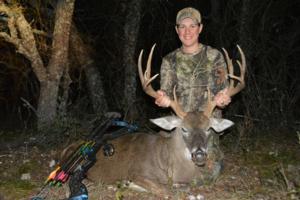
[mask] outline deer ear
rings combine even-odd
[[[210,118],[210,127],[214,129],[215,131],[219,133],[220,132],[221,132],[234,125],[234,123],[232,121],[225,119]]]
[[[151,122],[162,128],[166,130],[171,130],[175,128],[176,127],[180,126],[181,122],[182,124],[182,119],[176,116],[165,116],[167,117],[163,117],[154,119],[150,119]]]

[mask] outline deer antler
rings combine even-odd
[[[240,76],[238,76],[234,75],[234,70],[233,66],[232,59],[229,58],[228,53],[223,47],[222,49],[224,52],[227,65],[228,69],[229,85],[227,92],[227,94],[231,97],[238,93],[245,87],[245,83],[244,79],[246,70],[246,61],[244,53],[238,44],[237,47],[241,56],[241,63],[238,59],[236,62],[238,63],[240,70]],[[211,100],[211,93],[209,89],[208,90],[208,95],[207,99],[208,99],[207,105],[204,111],[205,115],[209,117],[210,117],[213,111],[216,106],[216,102],[213,100]],[[238,81],[238,82],[235,86],[234,82],[236,82],[234,80]]]
[[[143,50],[140,52],[138,60],[138,67],[139,77],[142,84],[143,89],[145,93],[154,98],[157,98],[157,93],[152,87],[150,83],[160,74],[157,74],[152,77],[150,77],[151,75],[151,63],[154,47],[155,49],[156,44],[154,44],[151,49],[150,53],[148,57],[146,68],[146,69],[143,75],[142,66],[142,60]]]
[[[143,89],[145,93],[154,98],[157,98],[158,96],[157,92],[153,89],[150,83],[160,74],[157,74],[152,77],[151,76],[151,64],[153,52],[156,45],[157,44],[154,44],[151,49],[151,51],[148,57],[146,69],[144,73],[143,74],[142,65],[142,60],[143,50],[140,52],[138,60],[138,65],[139,77],[142,84]],[[170,106],[176,114],[178,117],[183,118],[185,117],[187,113],[183,111],[177,100],[176,93],[176,87],[174,87],[173,92],[174,100],[175,101],[171,100]]]
[[[228,53],[223,47],[223,49],[228,67],[229,74],[230,80],[229,84],[228,93],[229,96],[233,96],[238,93],[245,87],[245,83],[244,79],[246,70],[246,61],[244,53],[238,44],[237,47],[241,56],[241,63],[238,59],[236,62],[238,63],[240,70],[240,75],[239,77],[234,75],[234,71],[232,61],[233,60],[229,58]],[[237,80],[238,82],[236,86],[234,86],[234,80]]]

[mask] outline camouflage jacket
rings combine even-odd
[[[181,105],[184,111],[189,112],[202,110],[207,100],[207,86],[209,87],[213,94],[215,94],[226,87],[228,83],[227,80],[227,71],[225,62],[222,54],[217,50],[205,45],[200,45],[198,54],[184,54],[180,48],[179,48],[165,56],[162,62],[160,76],[161,74],[161,82],[160,80],[161,89],[171,98],[173,98],[172,90],[176,84],[176,94]]]

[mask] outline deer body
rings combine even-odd
[[[105,157],[100,151],[97,155],[97,162],[89,172],[88,177],[94,181],[102,181],[106,183],[113,183],[122,180],[129,180],[134,182],[145,189],[157,194],[164,194],[168,193],[168,188],[175,184],[187,184],[198,180],[201,176],[201,168],[204,164],[206,147],[206,140],[209,132],[208,127],[210,126],[216,129],[225,129],[233,124],[228,120],[219,120],[220,123],[216,123],[212,124],[210,119],[204,116],[202,112],[188,113],[185,121],[175,116],[169,116],[152,120],[152,122],[166,129],[172,129],[176,126],[177,128],[170,133],[170,137],[164,137],[158,134],[142,133],[138,133],[124,136],[112,141],[115,148],[115,154],[111,157]],[[202,117],[196,117],[196,115],[202,115]],[[197,148],[201,146],[202,150]]]
[[[171,180],[175,183],[186,183],[196,176],[196,166],[188,156],[186,149],[187,148],[179,132],[175,131],[171,137],[163,137],[157,134],[137,133],[134,135],[128,135],[117,139],[112,142],[115,148],[115,154],[111,157],[104,157],[101,151],[97,156],[97,162],[93,168],[89,172],[89,177],[94,180],[101,180],[108,183],[112,183],[121,180],[130,180],[135,181],[135,179],[147,179],[160,184],[168,184]]]

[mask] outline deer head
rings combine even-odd
[[[210,91],[208,88],[208,99],[204,111],[196,112],[184,112],[177,100],[175,92],[176,88],[174,86],[173,95],[174,100],[171,100],[170,106],[176,114],[176,116],[169,116],[150,120],[163,129],[170,130],[177,128],[176,131],[182,136],[186,146],[187,152],[187,156],[189,156],[198,167],[204,165],[207,157],[207,142],[212,132],[208,129],[213,129],[217,132],[221,132],[234,124],[229,120],[212,118],[211,116],[216,106],[216,102],[212,99]],[[228,69],[229,85],[227,92],[229,96],[233,96],[242,90],[245,86],[244,78],[246,69],[246,62],[244,53],[239,46],[237,46],[241,57],[241,62],[237,61],[240,68],[240,76],[235,76],[234,73],[232,60],[229,57],[227,51],[223,48]],[[139,76],[144,92],[155,99],[158,94],[152,87],[151,82],[159,75],[157,74],[151,77],[151,63],[153,52],[155,46],[154,44],[148,57],[146,69],[144,74],[142,68],[142,61],[143,49],[140,53],[138,61],[138,66]],[[235,85],[235,80],[239,82]]]

